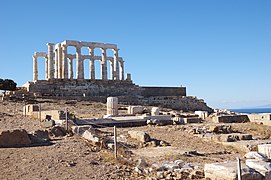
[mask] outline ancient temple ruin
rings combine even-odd
[[[110,62],[110,80],[124,80],[124,62],[122,58],[118,54],[119,48],[114,44],[109,44],[93,42],[89,42],[69,40],[66,40],[61,43],[54,44],[52,43],[47,43],[48,51],[47,53],[43,52],[35,52],[33,56],[33,81],[39,80],[38,75],[38,63],[37,58],[41,57],[45,58],[45,74],[46,80],[57,79],[74,79],[73,65],[73,61],[76,60],[76,80],[85,80],[84,71],[84,64],[85,60],[89,60],[90,64],[89,71],[91,80],[95,80],[95,61],[97,60],[101,62],[101,80],[108,80],[107,76],[108,72],[107,62]],[[76,54],[68,54],[67,48],[71,46],[76,47]],[[89,52],[88,55],[82,55],[81,50],[84,47],[88,48]],[[95,48],[100,49],[102,53],[101,57],[94,54]],[[107,56],[107,50],[112,50],[114,54],[114,57]]]
[[[36,98],[48,98],[72,100],[81,100],[105,102],[107,97],[118,97],[120,104],[149,105],[172,108],[173,109],[181,109],[186,111],[193,110],[202,110],[211,112],[212,111],[203,100],[192,96],[186,96],[186,87],[145,87],[134,84],[131,78],[131,74],[127,74],[126,79],[124,76],[124,62],[123,58],[119,56],[119,50],[117,45],[104,43],[79,41],[70,40],[66,40],[61,43],[47,43],[48,52],[35,52],[33,56],[33,81],[27,82],[24,86],[29,96]],[[45,80],[39,79],[38,64],[38,58],[42,56],[45,60]],[[95,61],[99,61],[100,68],[100,78],[95,77],[96,70]],[[68,53],[68,48],[71,46],[76,48],[75,54]],[[88,48],[88,54],[82,54],[82,48]],[[101,49],[101,56],[95,54],[95,49]],[[113,51],[113,56],[107,56],[107,51]],[[85,65],[85,61],[89,61],[89,66],[87,70]],[[89,72],[89,78],[86,78],[85,72]],[[73,61],[75,61],[76,68],[74,69],[74,65]],[[109,63],[110,67],[107,67]]]

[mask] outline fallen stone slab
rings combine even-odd
[[[230,161],[228,162],[205,164],[204,168],[205,178],[209,178],[213,180],[237,180],[237,162],[235,161]],[[263,176],[261,174],[254,170],[249,168],[245,165],[241,165],[242,170],[242,180],[262,180]]]
[[[151,140],[150,135],[145,132],[141,131],[128,131],[128,133],[130,136],[132,138],[144,143],[147,142],[149,142]]]
[[[26,130],[22,129],[14,129],[16,130],[12,130],[2,131],[0,135],[0,147],[16,147],[27,146],[31,145],[31,139],[30,139],[28,134]]]
[[[271,171],[271,164],[270,162],[266,162],[261,160],[253,159],[247,159],[246,161],[246,165],[250,168],[254,169],[264,176],[269,176],[269,175]]]

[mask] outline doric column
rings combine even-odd
[[[44,57],[45,59],[45,79],[48,80],[49,80],[48,76],[49,78],[48,71],[49,73],[48,68],[48,57]]]
[[[84,68],[83,61],[81,57],[81,46],[76,46],[76,78],[79,80],[83,80],[84,78]]]
[[[112,79],[116,80],[119,80],[119,70],[118,55],[118,50],[120,49],[113,49],[114,55],[114,78]]]
[[[62,45],[62,78],[67,79],[68,79],[68,64],[67,51],[67,47],[66,45]]]
[[[94,57],[94,48],[90,47],[89,46],[90,58],[90,78],[91,80],[95,80],[95,65],[94,60],[95,62]]]
[[[124,61],[123,60],[119,61],[120,63],[120,75],[119,73],[120,77],[120,80],[124,80]]]
[[[57,51],[58,49],[58,78],[60,79],[64,78],[62,76],[62,70],[63,65],[62,61],[63,63],[62,54],[63,56],[61,44],[58,44]]]
[[[114,74],[115,76],[114,69],[114,61],[112,58],[110,61],[110,79],[113,80],[114,80]]]
[[[73,79],[73,60],[71,57],[69,60],[69,76],[70,74],[69,78],[72,79]]]
[[[54,44],[50,43],[47,43],[48,49],[48,56],[47,54],[48,60],[47,80],[54,79]]]
[[[55,78],[58,79],[59,78],[58,74],[59,76],[58,69],[59,71],[59,66],[58,53],[58,49],[55,49]]]
[[[33,81],[37,81],[38,79],[38,68],[37,57],[36,56],[32,56],[33,60]]]
[[[101,69],[101,74],[102,80],[107,80],[107,67],[106,52],[106,48],[101,48],[102,54]]]

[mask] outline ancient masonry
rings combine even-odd
[[[141,87],[132,83],[131,74],[127,74],[126,79],[124,76],[124,61],[119,55],[118,45],[93,42],[88,42],[67,40],[63,42],[55,44],[47,42],[48,52],[35,52],[33,56],[33,82],[27,82],[24,86],[27,90],[29,95],[33,95],[33,97],[38,97],[60,99],[91,100],[105,102],[108,96],[118,97],[119,103],[126,104],[132,104],[158,106],[176,109],[189,110],[203,110],[211,112],[213,110],[208,107],[204,101],[195,97],[186,96],[186,87]],[[38,57],[43,57],[45,61],[45,80],[40,80],[38,70]],[[95,61],[99,61],[100,65],[100,78],[95,77]],[[89,60],[89,78],[86,78],[84,67],[85,67],[84,62]],[[67,48],[71,46],[76,48],[76,54],[69,54]],[[83,55],[81,52],[81,48],[88,48],[88,55]],[[95,55],[94,50],[99,48],[101,51],[101,56]],[[107,56],[107,50],[113,50],[113,57]],[[74,72],[73,61],[76,60],[76,73],[74,78]],[[106,67],[109,61],[110,68]],[[108,79],[108,73],[110,77]]]

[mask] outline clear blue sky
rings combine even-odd
[[[87,0],[70,1],[64,0],[48,0],[44,1],[30,0],[1,1],[0,10],[0,78],[12,78],[20,85],[32,80],[32,56],[34,51],[47,51],[46,42],[56,43],[65,40],[74,40],[104,42],[118,44],[120,50],[119,54],[124,58],[126,65],[126,72],[132,72],[132,78],[136,84],[143,85],[170,86],[187,86],[187,94],[203,98],[212,108],[237,108],[258,106],[271,103],[271,70],[271,0],[257,0],[175,0],[168,1],[148,0],[114,0],[95,1]]]

